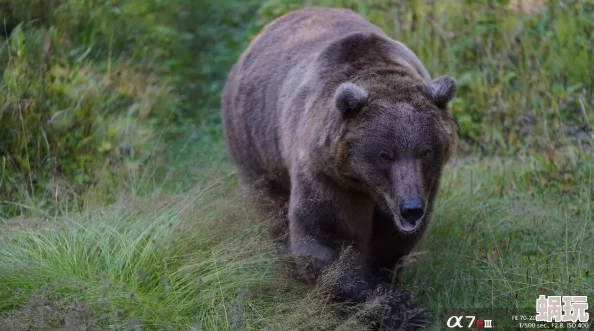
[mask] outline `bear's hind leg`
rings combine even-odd
[[[260,176],[259,178],[249,181],[247,186],[251,189],[249,193],[256,197],[257,210],[265,217],[271,220],[270,224],[269,233],[271,237],[280,250],[284,252],[288,250],[288,218],[289,198],[290,194],[289,189],[278,180],[270,178],[266,176]]]

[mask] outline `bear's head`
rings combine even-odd
[[[392,78],[394,77],[375,77],[341,83],[336,89],[332,99],[342,125],[342,132],[338,146],[342,173],[372,195],[380,207],[393,216],[395,224],[402,233],[408,234],[416,232],[429,219],[437,192],[443,167],[450,157],[457,143],[457,124],[447,111],[448,102],[453,98],[456,92],[456,82],[452,77],[446,76],[427,81],[403,77]]]

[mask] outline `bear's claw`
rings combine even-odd
[[[383,321],[383,330],[387,331],[400,330],[417,330],[424,329],[431,321],[431,317],[429,311],[414,301],[410,295],[403,291],[396,291],[392,296],[392,302],[389,303],[389,310]]]

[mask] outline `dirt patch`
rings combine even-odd
[[[521,13],[529,15],[536,14],[545,6],[546,2],[543,0],[511,0],[509,4],[510,8]]]
[[[37,295],[32,297],[29,303],[22,308],[12,311],[0,318],[0,330],[9,331],[49,330],[70,331],[84,331],[99,330],[96,324],[92,311],[85,302],[75,302],[67,307],[62,309],[42,295]]]

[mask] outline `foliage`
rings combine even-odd
[[[177,101],[166,76],[167,64],[158,63],[162,70],[155,70],[155,63],[171,55],[175,34],[165,26],[154,24],[158,20],[153,13],[165,5],[157,1],[137,1],[118,6],[110,1],[88,2],[71,0],[53,3],[55,8],[51,15],[41,9],[36,16],[38,1],[32,4],[31,23],[23,22],[13,28],[1,51],[3,75],[0,84],[3,92],[0,96],[0,161],[2,165],[0,176],[0,200],[4,200],[1,216],[21,212],[23,203],[35,209],[53,209],[57,198],[68,203],[62,206],[72,205],[72,200],[84,202],[83,196],[91,186],[98,186],[112,196],[130,174],[137,174],[159,147],[146,148],[155,143],[155,123],[166,120],[175,110]],[[21,1],[4,2],[2,8],[13,8],[15,13],[24,13]]]
[[[535,294],[594,295],[592,205],[593,198],[594,50],[594,3],[590,0],[560,1],[482,0],[478,1],[306,0],[226,1],[204,0],[0,0],[1,37],[0,45],[0,329],[55,329],[72,327],[163,330],[364,329],[370,326],[361,322],[371,307],[355,307],[347,313],[327,301],[323,287],[303,287],[286,279],[281,262],[264,236],[264,226],[239,192],[222,143],[219,97],[227,73],[248,43],[264,25],[286,12],[311,4],[351,8],[415,51],[433,76],[449,74],[458,78],[459,92],[450,109],[460,124],[461,152],[446,171],[432,226],[416,253],[405,262],[404,285],[435,313],[446,308],[529,308]]]

